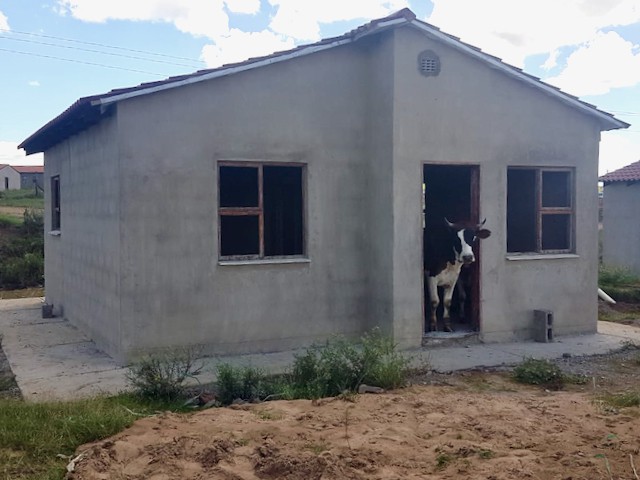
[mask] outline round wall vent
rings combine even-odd
[[[425,76],[437,76],[440,72],[440,60],[437,54],[431,50],[427,50],[420,53],[418,57],[418,69],[421,74]]]

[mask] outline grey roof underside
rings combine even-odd
[[[122,100],[201,82],[265,66],[355,42],[366,36],[403,26],[409,26],[417,29],[429,37],[461,51],[512,77],[544,92],[564,103],[599,120],[601,130],[609,130],[630,127],[627,123],[617,119],[612,115],[597,108],[548,84],[516,67],[504,63],[501,59],[483,52],[478,48],[463,42],[459,38],[441,31],[439,28],[416,19],[415,14],[408,9],[404,9],[389,16],[372,21],[341,36],[324,39],[318,42],[273,54],[215,68],[202,70],[190,74],[171,77],[159,81],[144,83],[137,86],[113,90],[106,93],[81,98],[58,116],[46,124],[20,144],[18,148],[24,148],[27,154],[42,152],[99,122],[105,116],[113,113],[113,105]]]

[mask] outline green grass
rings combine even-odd
[[[599,397],[599,400],[611,406],[618,408],[639,407],[640,405],[640,391],[633,391],[629,392],[614,394],[606,394]]]
[[[22,207],[32,209],[44,209],[44,198],[42,193],[39,193],[37,197],[35,194],[34,189],[23,189],[19,190],[8,190],[0,192],[0,206],[17,207]]]
[[[8,480],[37,479],[54,479],[59,480],[63,478],[68,460],[57,455],[71,456],[80,445],[111,436],[132,424],[142,414],[146,415],[165,410],[178,410],[178,403],[172,404],[142,400],[130,394],[123,394],[113,397],[105,397],[67,402],[26,403],[18,400],[0,400],[0,479]]]
[[[22,225],[23,222],[23,218],[13,216],[8,214],[0,213],[0,227],[9,227],[18,226]]]

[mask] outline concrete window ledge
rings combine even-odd
[[[306,264],[310,263],[310,259],[306,258],[276,258],[272,259],[248,260],[219,260],[218,264],[222,266],[256,265],[266,265],[289,264]]]
[[[61,231],[59,230],[52,230],[54,231],[50,231],[47,233],[51,236],[61,236]]]
[[[576,259],[581,257],[576,254],[568,254],[533,254],[511,255],[507,255],[506,258],[509,261],[518,261],[541,260],[545,260],[568,259]]]

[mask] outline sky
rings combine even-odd
[[[259,56],[341,34],[353,28],[408,6],[417,17],[570,93],[632,125],[628,129],[602,133],[599,172],[604,174],[640,159],[640,0],[99,0],[0,0],[0,164],[26,165],[42,164],[42,154],[27,156],[17,145],[79,98],[108,91]]]

